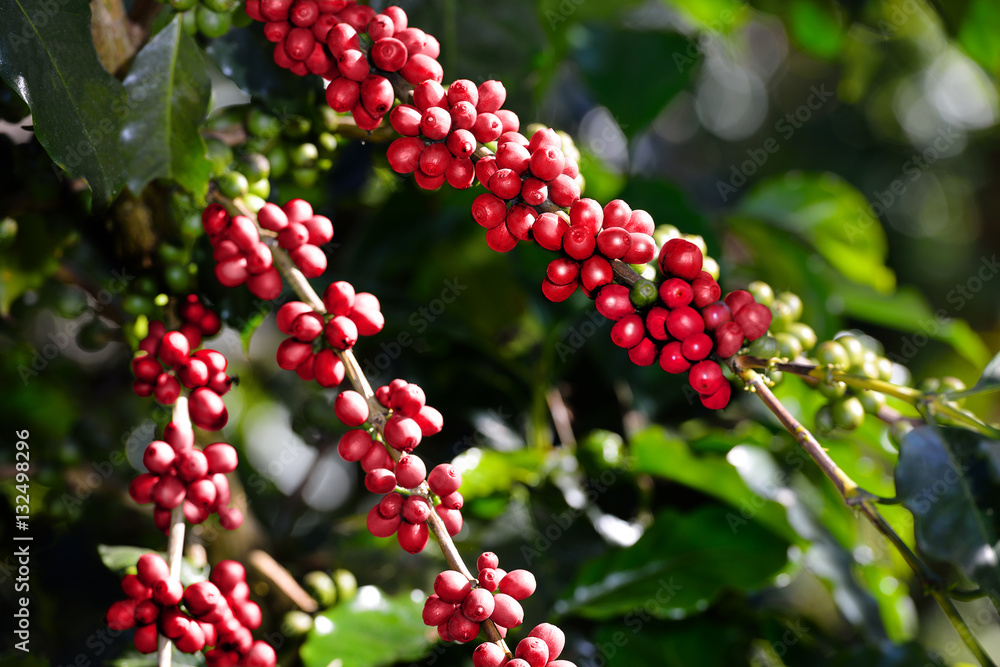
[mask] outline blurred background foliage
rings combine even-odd
[[[468,214],[474,192],[423,192],[387,169],[383,137],[360,140],[323,124],[321,83],[276,69],[257,25],[211,39],[201,36],[184,73],[206,97],[186,110],[208,140],[210,171],[224,181],[228,160],[258,151],[271,156],[270,200],[306,197],[336,224],[326,279],[345,279],[379,296],[388,326],[355,350],[374,384],[400,377],[419,383],[446,418],[444,431],[420,446],[426,462],[454,460],[465,470],[466,524],[458,545],[467,559],[493,549],[507,569],[530,567],[541,585],[526,607],[527,622],[556,621],[569,633],[568,658],[582,665],[951,665],[972,660],[896,552],[853,515],[791,439],[750,395],[715,414],[690,401],[679,379],[635,366],[606,339],[610,328],[580,294],[562,305],[545,302],[538,287],[548,256],[535,246],[495,255]],[[589,195],[604,202],[617,196],[688,233],[701,235],[729,290],[759,278],[802,297],[804,317],[822,339],[855,327],[874,336],[915,379],[948,375],[972,385],[1000,341],[998,273],[1000,4],[992,0],[902,1],[554,0],[508,2],[415,0],[402,3],[414,24],[439,37],[447,77],[502,80],[523,123],[539,121],[574,135]],[[126,486],[168,413],[130,391],[129,357],[145,318],[164,317],[175,296],[196,290],[222,311],[228,327],[211,345],[225,351],[241,382],[227,397],[231,418],[222,435],[242,451],[239,475],[250,519],[232,535],[202,525],[192,532],[211,563],[265,549],[324,603],[315,620],[294,613],[267,578],[255,573],[253,591],[266,609],[264,631],[284,665],[471,664],[469,647],[441,646],[419,621],[419,600],[445,562],[433,545],[416,557],[366,533],[363,516],[372,502],[356,469],[339,460],[331,394],[276,368],[272,305],[217,285],[196,212],[209,183],[200,142],[173,150],[193,166],[145,177],[130,161],[119,178],[138,190],[94,189],[55,166],[26,125],[27,108],[11,87],[7,63],[0,130],[0,418],[7,443],[15,429],[29,428],[32,458],[32,639],[37,665],[134,664],[127,637],[109,637],[101,619],[119,593],[114,544],[163,549],[148,512],[127,499]],[[891,497],[897,449],[870,417],[861,429],[822,440],[835,460],[868,490]],[[958,605],[993,656],[1000,656],[996,611],[978,602]],[[824,400],[803,383],[785,377],[778,395],[807,424]],[[888,507],[885,515],[911,545],[914,523],[907,510]],[[968,406],[993,421],[1000,417],[995,395],[970,398]],[[2,484],[3,538],[12,522],[13,480]],[[0,572],[3,605],[12,602],[10,559]],[[2,447],[0,464],[10,477],[13,449]],[[165,8],[153,30],[169,24]]]

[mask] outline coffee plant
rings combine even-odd
[[[1000,8],[985,0],[937,7],[911,0],[748,2],[733,0],[369,4],[348,0],[0,0],[4,187],[0,215],[0,335],[5,396],[3,601],[15,623],[3,659],[27,665],[125,665],[582,667],[593,665],[995,665],[1000,624],[998,409],[997,236],[989,185],[996,176]]]

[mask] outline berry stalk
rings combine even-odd
[[[183,505],[181,504],[171,510],[169,530],[168,553],[169,579],[179,586],[186,528]],[[172,421],[184,431],[188,431],[192,429],[188,408],[188,400],[186,396],[178,396],[172,410]],[[172,641],[167,637],[161,634],[158,639],[157,654],[157,667],[170,667],[172,659]]]

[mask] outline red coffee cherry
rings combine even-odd
[[[594,252],[596,248],[596,241],[593,233],[590,229],[580,226],[570,226],[563,236],[562,241],[564,251],[572,258],[578,260],[584,260],[590,257]]]
[[[549,197],[552,202],[560,207],[567,207],[571,206],[573,202],[580,198],[580,186],[578,182],[572,178],[564,174],[560,174],[557,178],[549,182]]]
[[[691,284],[684,280],[679,278],[669,278],[662,283],[659,289],[659,293],[661,300],[665,303],[667,307],[673,309],[688,305],[694,300],[694,293]]]
[[[462,476],[454,466],[450,464],[440,464],[432,470],[428,476],[428,481],[431,491],[440,496],[445,496],[456,491],[460,488],[462,481]]]
[[[160,358],[163,363],[169,366],[179,366],[185,361],[190,352],[190,344],[187,338],[183,334],[178,331],[172,331],[164,334],[160,342],[159,353]]]
[[[180,394],[181,387],[177,378],[166,373],[162,373],[158,376],[154,385],[153,394],[155,399],[160,403],[164,405],[173,405],[176,401]]]
[[[700,312],[705,323],[705,329],[710,332],[714,331],[723,324],[731,320],[731,314],[728,306],[723,302],[717,302],[704,307]]]
[[[477,92],[478,98],[476,105],[477,112],[481,113],[494,113],[500,109],[506,100],[506,91],[504,86],[500,81],[492,80],[488,80],[479,85]]]
[[[117,601],[112,604],[106,613],[105,622],[111,630],[122,631],[127,630],[135,626],[135,617],[136,601],[132,599]]]
[[[669,336],[666,331],[666,321],[669,314],[668,310],[658,306],[653,306],[646,315],[645,322],[647,332],[654,340],[664,341],[668,340]]]
[[[718,364],[712,361],[701,361],[694,365],[689,372],[689,381],[691,385],[699,394],[706,395],[710,395],[716,392],[726,381]]]
[[[276,268],[272,268],[258,275],[249,275],[246,282],[249,290],[252,294],[260,299],[269,301],[275,299],[280,295],[282,288],[282,281],[280,273]],[[303,268],[304,274],[307,269]]]
[[[717,328],[714,333],[716,344],[716,352],[720,358],[727,358],[737,353],[743,344],[744,338],[744,332],[742,328],[738,323],[730,321],[724,323]]]
[[[334,401],[334,408],[337,418],[347,426],[359,426],[368,420],[369,413],[369,409],[364,397],[360,394],[352,390],[341,391]]]
[[[580,273],[580,282],[588,294],[593,292],[601,286],[609,284],[613,281],[614,274],[610,264],[605,258],[597,256],[591,256],[582,263]]]
[[[536,581],[534,575],[529,571],[522,569],[518,569],[508,573],[499,581],[499,591],[510,596],[516,600],[523,600],[533,594],[536,589]]]
[[[213,431],[221,429],[228,422],[228,413],[224,403],[217,393],[206,387],[194,389],[189,398],[189,412],[193,424],[203,429]]]
[[[552,624],[546,623],[542,623],[533,628],[528,636],[538,638],[546,643],[548,650],[548,657],[549,661],[557,659],[562,652],[565,646],[565,634],[560,628]]]
[[[370,51],[370,55],[375,66],[382,70],[389,72],[395,72],[403,68],[408,58],[408,51],[405,45],[398,39],[391,37],[383,37],[376,40],[372,46]]]
[[[156,624],[151,624],[138,627],[134,634],[133,640],[137,651],[143,654],[147,654],[156,653],[158,646],[158,633]]]
[[[137,562],[137,576],[139,581],[145,586],[151,588],[157,583],[169,577],[169,567],[166,561],[160,555],[153,553],[147,553],[140,556]]]
[[[215,505],[218,493],[215,485],[212,480],[207,478],[194,481],[188,485],[186,495],[186,501],[189,502],[197,508],[204,511],[207,519],[207,513],[210,512]]]
[[[207,457],[201,450],[195,449],[190,449],[178,454],[175,466],[179,478],[185,481],[190,482],[200,479],[208,474],[209,468]]]
[[[448,624],[448,630],[455,641],[462,642],[467,642],[471,641],[477,637],[480,631],[480,624],[473,621],[466,617],[460,609],[456,609],[450,618]]]
[[[437,594],[431,594],[425,601],[422,613],[422,619],[426,626],[437,626],[447,621],[454,612],[456,608],[456,604],[442,601]]]
[[[373,295],[366,292],[356,293],[354,304],[348,316],[355,322],[360,336],[372,336],[380,332],[384,326],[385,321],[380,309],[380,301]]]
[[[770,309],[762,304],[754,302],[743,306],[734,316],[734,321],[741,326],[744,334],[748,340],[753,341],[762,336],[767,332],[772,320],[772,314]]]
[[[422,112],[433,107],[446,107],[446,92],[440,82],[430,80],[426,80],[415,85],[412,95],[415,106]]]
[[[244,516],[241,510],[235,507],[230,507],[226,508],[219,508],[218,513],[220,524],[224,530],[234,530],[239,528],[242,524],[244,520]]]
[[[233,472],[236,468],[238,464],[238,455],[234,447],[227,443],[219,442],[208,445],[204,450],[204,455],[207,460],[209,473],[226,473]]]
[[[660,251],[659,258],[660,270],[666,275],[672,275],[689,281],[694,279],[702,269],[703,257],[700,249],[689,241],[677,237],[666,242]]]
[[[629,349],[639,344],[643,338],[645,333],[643,318],[639,315],[635,313],[628,314],[613,325],[611,332],[611,340],[617,346]]]
[[[326,341],[335,349],[343,350],[347,350],[353,347],[357,341],[359,336],[358,327],[352,319],[344,316],[335,316],[326,325],[324,333]]]
[[[728,403],[731,396],[731,387],[728,382],[724,382],[716,392],[708,396],[702,395],[700,397],[702,404],[709,409],[723,409]]]
[[[452,510],[437,504],[434,509],[442,520],[450,536],[454,537],[461,531],[463,524],[463,520],[461,512],[457,510]]]
[[[393,472],[382,468],[377,468],[367,473],[365,477],[365,486],[368,491],[378,494],[385,494],[391,492],[396,486],[396,478]]]
[[[711,275],[702,270],[691,283],[694,297],[693,299],[695,307],[699,308],[703,308],[717,301],[721,298],[721,289],[718,284]]]
[[[471,590],[462,603],[462,613],[470,620],[476,623],[480,623],[486,621],[494,611],[495,605],[493,595],[489,592],[482,588],[476,588]]]
[[[325,98],[329,106],[334,110],[341,113],[346,113],[351,111],[356,105],[360,98],[360,84],[356,81],[343,77],[335,77],[327,87],[325,93]]]
[[[382,516],[379,511],[379,506],[377,505],[372,507],[367,516],[367,527],[369,531],[373,536],[381,538],[391,537],[401,525],[402,519],[398,514],[388,518]]]
[[[510,629],[516,627],[522,623],[524,614],[523,609],[518,601],[509,595],[501,593],[499,593],[494,596],[495,607],[491,619],[499,626]]]
[[[152,589],[148,586],[142,583],[138,576],[134,574],[127,574],[122,577],[121,586],[123,591],[128,597],[138,601],[146,600],[152,597]]]
[[[424,463],[420,457],[411,454],[402,456],[397,463],[395,472],[397,481],[401,487],[410,489],[418,487],[424,480],[426,476],[426,468]]]
[[[181,600],[183,593],[183,587],[179,580],[167,578],[156,583],[153,587],[153,600],[162,606],[172,606],[178,604]]]
[[[377,506],[379,514],[383,517],[388,519],[399,516],[405,499],[400,493],[394,491],[385,494]]]
[[[403,502],[400,512],[404,520],[412,524],[424,523],[429,517],[431,510],[430,506],[426,500],[420,496],[413,495],[406,498]]]
[[[364,429],[354,429],[346,432],[340,439],[338,446],[338,452],[344,460],[351,462],[355,462],[359,461],[367,455],[375,443]]]
[[[234,588],[237,584],[246,581],[246,570],[244,566],[237,561],[231,560],[224,560],[213,566],[210,576],[210,581],[215,584],[221,592],[228,595]]]
[[[745,290],[737,290],[727,294],[724,300],[734,317],[743,307],[755,302],[753,295],[749,292]]]
[[[632,362],[639,366],[649,366],[656,362],[659,354],[659,350],[654,342],[650,339],[644,337],[638,344],[629,349],[629,357]]]
[[[542,640],[538,638],[529,636],[521,640],[518,644],[515,650],[515,657],[523,660],[531,667],[546,667],[549,660],[549,650],[547,644]]]
[[[442,601],[454,604],[461,604],[472,589],[471,582],[462,574],[453,570],[445,570],[438,574],[434,582],[433,586],[435,593]]]
[[[164,475],[159,480],[153,489],[152,496],[155,503],[159,506],[166,509],[172,509],[180,505],[184,500],[186,496],[186,488],[183,482],[174,476]]]
[[[502,649],[496,644],[487,642],[479,645],[473,652],[473,667],[499,667],[505,663],[506,659],[506,655]]]
[[[314,246],[321,246],[329,242],[334,237],[334,229],[331,220],[325,216],[319,215],[314,215],[302,223],[306,228],[309,234],[308,243]]]
[[[662,369],[667,372],[673,374],[678,374],[687,371],[691,366],[690,362],[683,356],[681,343],[677,341],[672,341],[664,345],[660,353],[659,362]]]
[[[488,567],[486,568],[480,568],[479,571],[478,582],[482,588],[492,593],[497,590],[501,578],[495,568]]]
[[[692,308],[685,306],[672,310],[668,315],[666,321],[666,325],[668,333],[678,340],[683,340],[689,336],[696,333],[700,333],[704,331],[704,321],[698,312]]]
[[[148,445],[143,454],[143,464],[149,472],[159,475],[167,473],[174,464],[177,457],[177,453],[168,443],[161,441],[153,441]]]
[[[312,344],[299,341],[292,338],[287,338],[279,346],[276,353],[276,359],[279,367],[285,370],[294,370],[305,361],[312,353]]]
[[[441,497],[440,500],[440,505],[445,508],[451,510],[460,510],[464,505],[464,498],[460,492],[456,491],[452,493]]]
[[[133,373],[138,380],[149,382],[153,382],[163,372],[163,368],[159,362],[150,355],[145,355],[134,358],[132,362],[132,367]]]
[[[608,319],[616,321],[635,311],[629,295],[630,289],[622,285],[610,284],[601,288],[596,297],[595,304],[599,313]]]
[[[506,225],[499,225],[487,231],[486,238],[488,246],[494,251],[504,253],[511,251],[518,244],[518,239],[511,235]]]
[[[708,357],[712,350],[713,345],[713,341],[707,334],[701,333],[695,333],[683,340],[681,346],[682,354],[690,361],[699,361]]]

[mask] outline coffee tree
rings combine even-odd
[[[5,377],[14,389],[3,416],[17,440],[8,453],[10,531],[19,567],[11,596],[17,628],[9,657],[48,664],[375,665],[436,663],[523,667],[622,664],[993,664],[997,606],[995,403],[1000,367],[982,338],[995,339],[995,261],[987,254],[933,282],[927,276],[959,264],[946,243],[980,249],[996,239],[976,232],[976,133],[996,122],[994,10],[987,2],[940,14],[913,3],[753,5],[723,2],[362,5],[352,0],[96,1],[87,4],[0,2],[8,37],[0,48],[8,174],[2,229]],[[865,199],[867,151],[897,168]],[[937,239],[933,252],[902,240],[893,258],[882,219],[911,235]],[[958,316],[969,305],[983,323],[983,338]],[[573,134],[528,119],[527,110],[574,128]],[[715,203],[693,206],[672,179]],[[888,145],[879,132],[911,151],[897,164]],[[933,294],[897,285],[896,271]],[[932,56],[899,55],[919,44]]]

